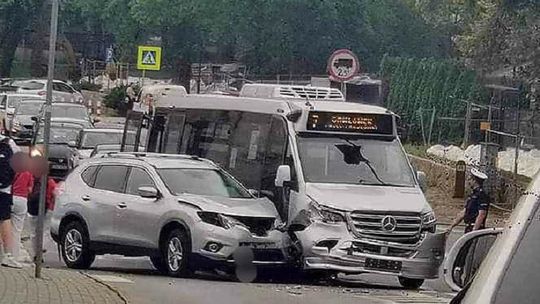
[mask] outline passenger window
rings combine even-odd
[[[505,273],[497,293],[495,303],[499,304],[510,303],[531,304],[538,303],[538,298],[534,296],[538,294],[538,285],[540,281],[540,259],[538,259],[538,252],[540,252],[540,209],[537,209],[535,216],[530,218],[530,223]]]
[[[97,173],[94,188],[116,192],[123,193],[125,183],[127,174],[128,167],[124,166],[116,165],[107,165],[101,167]]]
[[[180,142],[185,120],[185,115],[174,114],[169,117],[166,134],[166,138],[163,151],[166,153],[177,154],[179,151]]]
[[[93,187],[95,179],[95,174],[97,170],[98,167],[96,166],[91,166],[86,169],[85,169],[81,175],[82,180],[88,185],[88,186]]]
[[[127,184],[126,191],[127,194],[138,195],[138,189],[141,187],[156,187],[152,179],[147,172],[142,169],[133,167],[131,170]]]

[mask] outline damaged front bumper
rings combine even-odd
[[[239,262],[237,259],[241,257],[253,265],[258,266],[287,265],[288,261],[286,253],[286,249],[289,244],[288,240],[283,233],[277,230],[270,230],[263,236],[259,236],[254,234],[244,227],[238,226],[227,229],[202,222],[198,222],[192,230],[192,253],[195,259],[212,266],[219,265],[232,265]]]
[[[444,258],[446,236],[442,234],[424,233],[417,244],[410,244],[395,243],[359,237],[353,236],[345,224],[330,224],[315,222],[304,230],[295,233],[301,244],[303,255],[303,267],[307,270],[327,270],[351,274],[368,273],[388,274],[416,279],[433,279],[438,277],[440,267]]]

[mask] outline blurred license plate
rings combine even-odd
[[[51,167],[52,169],[61,170],[66,170],[68,168],[67,165],[57,164],[52,164]]]
[[[379,259],[366,258],[365,263],[365,269],[381,270],[393,272],[400,272],[402,268],[402,263],[403,262],[399,261],[381,260]]]

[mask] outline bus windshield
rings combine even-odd
[[[405,155],[398,140],[385,141],[381,140],[350,137],[340,137],[330,136],[326,137],[316,136],[303,136],[298,137],[298,148],[306,182],[373,185],[411,187],[415,186],[415,180]]]

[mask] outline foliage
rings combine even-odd
[[[408,127],[408,137],[413,141],[419,142],[422,138],[421,128],[422,120],[427,130],[432,112],[434,109],[437,117],[464,117],[466,109],[464,100],[470,100],[477,103],[482,103],[486,101],[475,72],[451,60],[419,59],[392,57],[386,56],[381,63],[380,76],[389,83],[389,92],[385,102],[387,107],[401,116],[402,120]],[[461,138],[463,133],[463,127],[458,124],[436,124],[433,135],[441,132],[450,140]]]
[[[107,94],[104,98],[104,102],[107,107],[117,110],[122,109],[122,108],[125,103],[126,97],[127,97],[126,92],[126,86],[120,86],[112,89],[109,94]]]
[[[87,81],[79,81],[81,82],[72,85],[76,90],[80,91],[84,90],[88,91],[92,91],[99,92],[102,88],[102,86],[98,84],[91,83]]]

